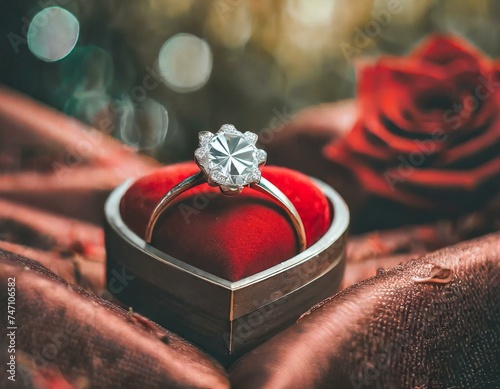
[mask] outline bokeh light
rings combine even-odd
[[[332,16],[335,10],[336,0],[288,0],[286,4],[286,9],[293,18],[305,25],[316,27],[325,25],[331,22]]]
[[[212,53],[210,47],[205,40],[190,34],[181,33],[174,36],[167,40],[159,52],[158,67],[161,75],[166,85],[174,91],[182,93],[191,92],[200,89],[209,79],[212,69]]]
[[[134,102],[129,98],[124,98],[120,103],[116,102],[115,111],[117,115],[116,120],[118,133],[117,136],[129,145],[139,150],[148,150],[156,148],[162,144],[167,134],[169,121],[168,113],[164,106],[151,98],[147,98],[140,102]]]
[[[109,52],[99,47],[92,45],[78,46],[61,64],[59,72],[60,76],[61,84],[68,92],[73,94],[88,91],[106,91],[111,85],[114,79],[114,72],[113,59]]]
[[[207,25],[209,33],[213,35],[214,40],[221,43],[228,48],[233,49],[244,47],[251,38],[253,30],[253,21],[250,9],[246,4],[241,3],[239,6],[229,10],[221,9],[215,5],[210,11],[209,17],[207,20]],[[229,11],[229,15],[225,14]]]
[[[80,25],[77,19],[72,13],[60,7],[53,6],[43,9],[34,16],[29,26],[27,36],[28,46],[30,50],[35,56],[44,61],[49,62],[57,61],[67,56],[75,46],[79,36]]]
[[[190,158],[200,129],[213,129],[228,121],[244,124],[249,131],[268,128],[278,112],[293,113],[312,105],[353,97],[356,89],[355,64],[382,54],[405,55],[430,32],[458,33],[495,58],[500,56],[500,23],[500,1],[490,0],[356,0],[289,0],[263,1],[241,0],[150,0],[141,2],[68,0],[59,2],[18,0],[11,3],[0,17],[6,39],[1,41],[0,82],[40,100],[103,131],[109,132],[136,148],[148,148],[146,153],[167,162]],[[165,126],[142,136],[137,117],[165,117],[149,113],[154,103],[139,104],[148,98],[168,109],[168,132],[162,143]],[[47,66],[37,58],[52,61],[64,58]],[[124,109],[127,98],[131,106]]]
[[[102,91],[96,90],[87,91],[76,93],[67,100],[64,106],[64,112],[69,115],[77,118],[104,132],[108,132],[113,128],[110,113],[110,108],[111,100],[107,94]],[[110,120],[103,120],[106,118]]]

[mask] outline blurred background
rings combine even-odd
[[[499,56],[500,2],[492,0],[250,0],[108,0],[2,0],[0,19],[0,82],[118,138],[135,148],[164,162],[170,162],[191,158],[198,131],[208,129],[215,131],[224,123],[233,123],[241,130],[263,131],[286,123],[298,110],[311,105],[353,97],[355,93],[355,63],[359,58],[376,56],[382,53],[404,54],[431,32],[451,32],[463,35],[492,57]]]

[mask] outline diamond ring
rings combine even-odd
[[[266,152],[256,147],[258,137],[255,133],[249,132],[242,133],[232,125],[226,124],[221,127],[216,134],[207,131],[199,132],[199,142],[200,146],[195,152],[195,160],[200,169],[200,171],[182,181],[166,193],[156,206],[151,215],[145,232],[145,242],[151,243],[154,228],[160,216],[172,203],[178,196],[188,190],[204,183],[219,187],[222,193],[229,196],[237,195],[242,192],[243,188],[248,187],[271,197],[277,204],[281,206],[288,216],[294,227],[300,253],[306,249],[306,237],[303,224],[297,210],[288,198],[274,185],[262,176],[260,169],[265,163],[267,158]]]

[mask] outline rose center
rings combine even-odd
[[[421,110],[426,112],[439,111],[445,111],[453,108],[455,102],[454,99],[449,96],[443,95],[438,95],[432,94],[434,95],[425,95],[417,98],[417,105]]]

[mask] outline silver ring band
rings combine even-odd
[[[304,227],[299,214],[291,202],[276,186],[262,176],[259,182],[250,184],[249,187],[261,193],[264,193],[276,201],[287,214],[293,224],[296,234],[300,253],[307,248],[306,237]],[[148,222],[145,235],[145,240],[148,244],[151,243],[153,231],[159,218],[174,201],[177,197],[188,190],[207,182],[204,173],[201,171],[187,178],[166,193],[157,205],[153,211]]]
[[[151,244],[154,228],[159,218],[178,196],[190,189],[205,183],[211,186],[218,186],[223,194],[230,196],[239,195],[245,186],[267,195],[273,199],[286,213],[293,225],[297,238],[299,253],[307,248],[307,240],[303,224],[299,214],[290,200],[274,185],[261,175],[260,168],[266,163],[267,155],[263,150],[256,148],[257,135],[251,132],[240,133],[234,126],[226,124],[222,126],[216,134],[205,131],[199,133],[200,146],[195,152],[195,160],[200,168],[199,172],[187,178],[167,192],[158,203],[152,213],[148,222],[145,234],[145,241]]]

